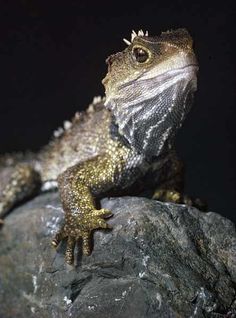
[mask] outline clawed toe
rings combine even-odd
[[[106,222],[105,218],[112,216],[112,213],[108,210],[102,209],[100,210],[94,210],[89,213],[82,219],[76,218],[72,216],[66,219],[66,223],[56,234],[52,242],[53,247],[57,248],[61,241],[65,238],[67,238],[67,245],[65,255],[65,260],[69,265],[73,264],[74,260],[74,251],[76,243],[81,239],[82,241],[82,249],[83,255],[87,256],[91,254],[91,234],[94,230],[99,229],[109,229],[112,227]]]
[[[109,226],[106,222],[105,220],[99,218],[97,221],[97,226],[96,227],[98,228],[107,229]]]
[[[90,235],[90,233],[86,232],[88,233],[84,233],[83,238],[82,247],[83,255],[89,256],[91,253]]]
[[[75,243],[75,239],[71,237],[68,237],[67,244],[67,246],[65,254],[65,260],[69,265],[73,264],[74,260],[74,255]]]
[[[111,211],[106,209],[102,209],[98,210],[94,210],[91,214],[92,217],[96,217],[107,218],[111,217],[113,215]]]
[[[57,247],[65,236],[64,233],[64,226],[62,229],[57,232],[54,238],[51,243],[53,247],[57,248]]]

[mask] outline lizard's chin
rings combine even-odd
[[[197,89],[197,73],[199,69],[198,64],[193,62],[182,64],[180,67],[167,69],[168,70],[161,72],[163,73],[144,70],[142,73],[138,74],[138,77],[133,79],[128,79],[124,82],[118,83],[116,88],[110,88],[106,90],[106,100],[104,104],[107,109],[113,110],[112,104],[114,99],[115,101],[118,97],[124,95],[124,97],[127,96],[127,100],[132,97],[137,100],[142,99],[150,90],[150,86],[153,86],[151,80],[156,86],[165,88],[165,86],[170,86],[172,81],[172,85],[180,80],[184,80],[192,83],[192,89],[195,90]],[[127,95],[121,93],[123,90]]]
[[[198,67],[194,64],[188,64],[180,68],[171,70],[154,77],[142,77],[138,80],[127,83],[121,86],[115,96],[108,96],[105,105],[113,114],[119,129],[119,133],[125,137],[133,149],[148,156],[158,156],[162,151],[168,139],[169,141],[176,131],[181,125],[192,104],[193,94],[196,90],[197,86],[197,73]]]

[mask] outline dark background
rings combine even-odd
[[[84,109],[95,95],[103,95],[101,80],[106,72],[105,58],[110,54],[123,49],[125,45],[122,41],[123,37],[130,38],[130,30],[147,29],[152,36],[164,30],[185,26],[193,36],[200,65],[199,83],[194,106],[182,129],[178,135],[178,148],[187,165],[187,193],[204,198],[208,201],[210,209],[220,213],[236,221],[236,209],[235,128],[236,86],[235,65],[236,13],[234,1],[209,2],[205,1],[152,1],[130,2],[112,1],[108,2],[96,1],[32,1],[0,1],[0,153],[28,149],[37,150],[48,141],[53,132],[64,120],[72,117],[75,111]]]

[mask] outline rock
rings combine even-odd
[[[6,219],[5,225],[0,232],[0,317],[7,318],[15,317],[19,318],[32,317],[48,318],[55,317],[90,318],[127,318],[188,317],[235,317],[236,309],[235,294],[236,272],[236,232],[232,222],[213,212],[203,213],[194,208],[189,208],[183,205],[166,204],[140,197],[130,197],[103,199],[102,206],[113,211],[114,215],[108,222],[114,227],[112,231],[97,231],[94,236],[94,248],[91,256],[81,258],[81,253],[77,254],[77,266],[73,267],[65,264],[64,259],[65,243],[56,251],[49,245],[53,235],[63,220],[63,212],[60,206],[57,193],[47,193],[15,209]]]

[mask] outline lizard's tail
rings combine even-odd
[[[16,152],[10,153],[0,154],[0,169],[12,166],[15,166],[20,163],[24,163],[33,164],[37,159],[37,154],[29,151],[25,152]]]
[[[6,165],[0,169],[0,178],[1,182],[0,183],[0,224],[3,224],[2,218],[4,217],[15,204],[32,195],[38,191],[40,187],[40,176],[33,166],[27,163],[20,162],[14,166],[13,164]]]

